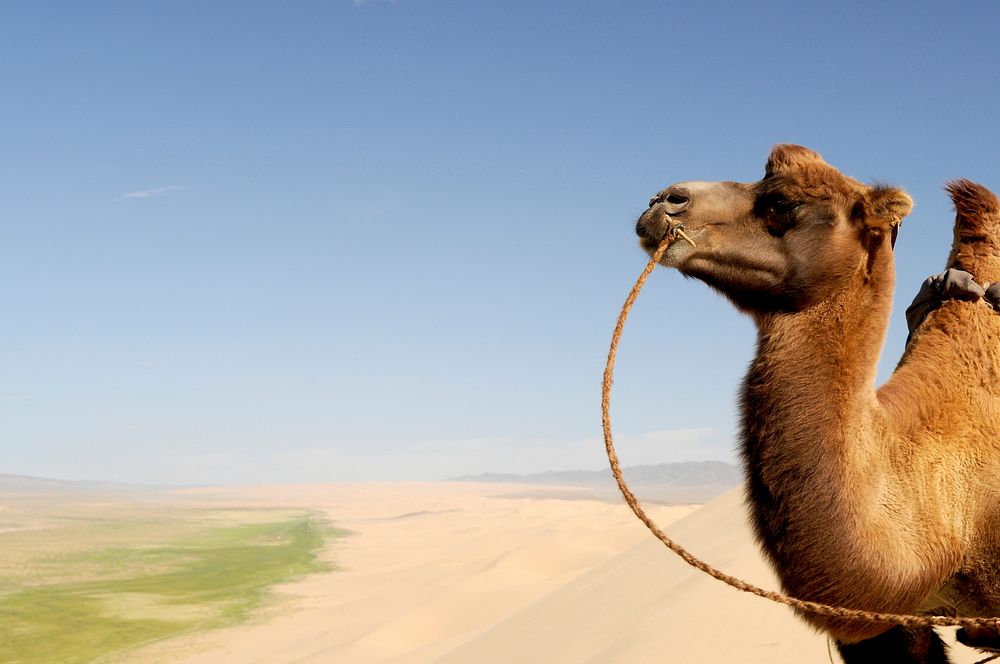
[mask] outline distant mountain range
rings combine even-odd
[[[627,482],[640,486],[654,486],[660,488],[717,487],[730,489],[743,481],[742,471],[736,465],[718,461],[702,461],[630,466],[622,470]],[[604,487],[613,485],[614,481],[610,469],[593,471],[578,470],[570,471],[551,471],[531,474],[489,473],[452,477],[449,481],[559,485],[582,487]]]
[[[155,490],[157,487],[133,484],[96,481],[79,481],[61,480],[21,475],[0,473],[0,492],[9,493],[113,493],[134,492]]]

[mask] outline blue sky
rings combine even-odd
[[[813,147],[849,175],[903,185],[917,202],[897,242],[900,287],[881,374],[888,376],[906,338],[902,311],[924,277],[940,269],[947,254],[952,216],[942,182],[964,176],[1000,190],[1000,67],[995,31],[1000,11],[993,3],[855,3],[465,2],[330,0],[288,3],[198,2],[0,3],[0,298],[6,321],[0,328],[0,472],[144,482],[217,483],[439,478],[462,473],[602,467],[597,389],[613,318],[644,260],[632,228],[652,192],[684,179],[758,180],[772,143],[794,142]],[[626,335],[617,374],[614,415],[624,463],[733,458],[734,394],[753,347],[753,326],[702,285],[660,270],[643,294]]]

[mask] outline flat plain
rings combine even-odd
[[[0,617],[5,628],[0,633],[0,662],[88,662],[121,655],[145,644],[182,634],[240,622],[263,601],[265,588],[290,578],[327,568],[316,560],[325,540],[338,534],[315,513],[300,509],[222,506],[183,500],[174,495],[150,492],[141,495],[49,493],[29,492],[0,495]]]

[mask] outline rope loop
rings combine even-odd
[[[691,566],[732,587],[811,614],[836,618],[910,627],[959,626],[969,628],[996,627],[1000,622],[1000,617],[981,618],[937,616],[925,616],[876,612],[840,607],[804,600],[761,588],[723,572],[697,558],[667,536],[646,513],[624,479],[612,436],[610,416],[610,398],[615,360],[624,325],[640,291],[675,237],[671,232],[658,247],[636,281],[623,305],[613,332],[602,382],[602,425],[607,456],[620,492],[636,517],[646,526],[657,539]],[[687,242],[691,240],[681,234]]]

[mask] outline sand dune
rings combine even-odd
[[[245,488],[188,492],[198,499],[243,505],[256,502],[272,505],[305,506],[324,511],[336,525],[354,533],[334,543],[329,554],[339,571],[309,577],[282,588],[280,599],[249,624],[164,642],[131,654],[129,662],[326,662],[375,663],[430,662],[646,538],[646,533],[621,504],[595,500],[561,500],[562,490],[531,486],[454,483],[387,483]],[[668,523],[695,510],[695,506],[653,507],[660,521]]]
[[[785,608],[729,588],[690,568],[652,538],[621,503],[558,499],[559,490],[465,483],[324,485],[201,491],[201,499],[238,503],[256,502],[318,508],[355,534],[336,543],[329,553],[341,569],[305,578],[281,589],[281,597],[249,624],[165,642],[132,654],[130,662],[321,662],[415,664],[703,663],[730,662],[775,664],[830,661],[826,639],[805,627]],[[685,545],[714,565],[766,587],[777,587],[751,539],[739,491],[733,491],[702,507],[651,507],[651,514]],[[956,662],[977,662],[976,654],[961,648]]]
[[[799,624],[787,609],[730,589],[689,567],[652,537],[598,566],[437,661],[442,664],[510,662],[585,663],[670,661],[679,664],[703,662],[828,662],[826,640]],[[730,572],[774,588],[774,582],[748,536],[739,491],[725,495],[670,527],[670,533],[699,555]]]
[[[610,559],[442,657],[435,664],[534,662],[552,664],[654,663],[689,664],[732,662],[744,664],[818,663],[841,660],[828,650],[827,639],[803,625],[787,608],[728,587],[690,567],[651,537]],[[737,488],[670,526],[669,533],[693,552],[723,570],[767,588],[778,588],[775,578],[761,558],[749,532],[741,491]],[[954,647],[952,655],[956,663],[977,662],[982,656],[953,642],[953,630],[945,634]]]

